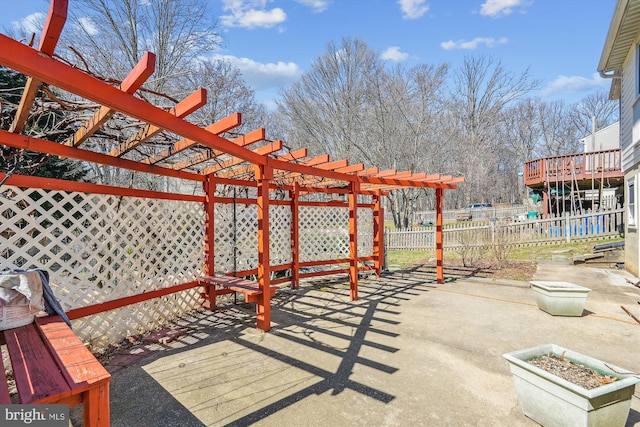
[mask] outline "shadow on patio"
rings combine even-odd
[[[469,278],[455,279],[444,285],[436,285],[433,268],[423,267],[361,280],[358,301],[349,301],[349,281],[342,280],[307,282],[298,290],[281,289],[273,300],[273,330],[265,334],[255,329],[254,305],[244,304],[222,306],[217,313],[197,313],[177,324],[188,332],[172,342],[133,348],[145,356],[121,369],[115,358],[106,368],[115,371],[111,391],[112,426],[289,425],[322,426],[333,425],[537,425],[522,415],[507,365],[501,353],[550,341],[593,353],[629,369],[640,369],[632,354],[620,356],[620,351],[639,339],[638,327],[616,318],[592,315],[581,318],[555,318],[537,309],[530,288],[492,285]],[[640,421],[638,398],[634,398],[627,426]],[[590,296],[595,311],[606,314],[597,296]],[[606,303],[619,304],[607,293]]]

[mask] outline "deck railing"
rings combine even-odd
[[[557,179],[566,181],[575,180],[583,180],[593,177],[597,178],[602,176],[609,177],[613,174],[616,175],[622,175],[622,158],[620,149],[602,151],[585,153],[581,153],[543,158],[530,161],[524,164],[524,185],[534,185],[545,181],[546,179],[555,181]]]

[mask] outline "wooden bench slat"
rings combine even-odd
[[[220,285],[235,292],[239,292],[249,297],[256,297],[262,294],[262,291],[259,287],[258,282],[248,280],[236,277],[226,276],[204,276],[201,281],[208,284]],[[270,295],[274,296],[279,287],[277,286],[270,286]]]
[[[5,381],[0,385],[0,404],[10,404],[12,403],[9,392],[8,387],[4,364],[1,356],[0,359],[0,368],[1,372],[0,379]]]
[[[71,390],[51,356],[47,347],[42,340],[34,324],[33,323],[24,326],[3,331],[16,382],[20,403],[26,404],[43,401],[48,402],[71,394]]]
[[[44,338],[45,343],[49,346],[51,353],[59,365],[65,367],[63,374],[69,385],[73,389],[80,387],[87,387],[92,384],[105,380],[109,380],[111,376],[108,372],[93,355],[66,323],[58,316],[49,316],[45,317],[36,318],[36,324]]]

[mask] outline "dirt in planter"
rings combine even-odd
[[[583,388],[589,390],[593,389],[605,384],[611,383],[619,379],[614,376],[603,375],[592,369],[582,365],[576,364],[564,358],[564,354],[559,357],[555,355],[545,355],[537,357],[529,361],[529,363],[552,374],[570,382]]]

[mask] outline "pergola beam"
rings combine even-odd
[[[206,104],[207,100],[207,93],[205,89],[200,88],[181,101],[169,110],[172,115],[183,118],[193,113]],[[111,156],[119,157],[140,145],[162,131],[164,129],[151,125],[146,125],[143,129],[109,152]]]
[[[174,144],[170,147],[146,159],[142,160],[143,163],[150,164],[154,164],[190,148],[198,144],[197,142],[189,139],[182,139]],[[218,135],[236,127],[241,124],[241,113],[233,113],[225,118],[206,127],[205,130],[213,134]]]
[[[12,147],[26,149],[32,151],[90,162],[98,164],[114,166],[125,169],[195,181],[204,181],[206,177],[184,171],[177,171],[159,166],[143,164],[132,160],[117,158],[105,154],[44,140],[0,130],[0,144]]]
[[[52,56],[59,39],[67,17],[68,4],[68,0],[52,0],[41,35],[38,48],[39,52],[48,56]],[[33,104],[42,81],[33,77],[29,77],[26,82],[22,96],[13,121],[10,127],[10,132],[21,133],[24,129],[28,115]]]
[[[146,102],[109,85],[95,78],[56,59],[42,56],[35,50],[5,35],[0,34],[0,43],[3,47],[0,51],[0,64],[58,87],[123,113],[141,121],[166,129],[184,138],[191,139],[208,148],[223,150],[231,155],[242,158],[254,164],[265,164],[267,160],[251,151],[236,145],[194,124],[188,122]]]
[[[155,70],[155,53],[147,52],[141,59],[128,75],[121,83],[120,90],[128,94],[132,94],[136,92],[153,73]],[[83,143],[97,131],[108,120],[117,112],[113,109],[102,105],[93,116],[75,132],[76,133],[64,142],[65,145],[77,147]]]

